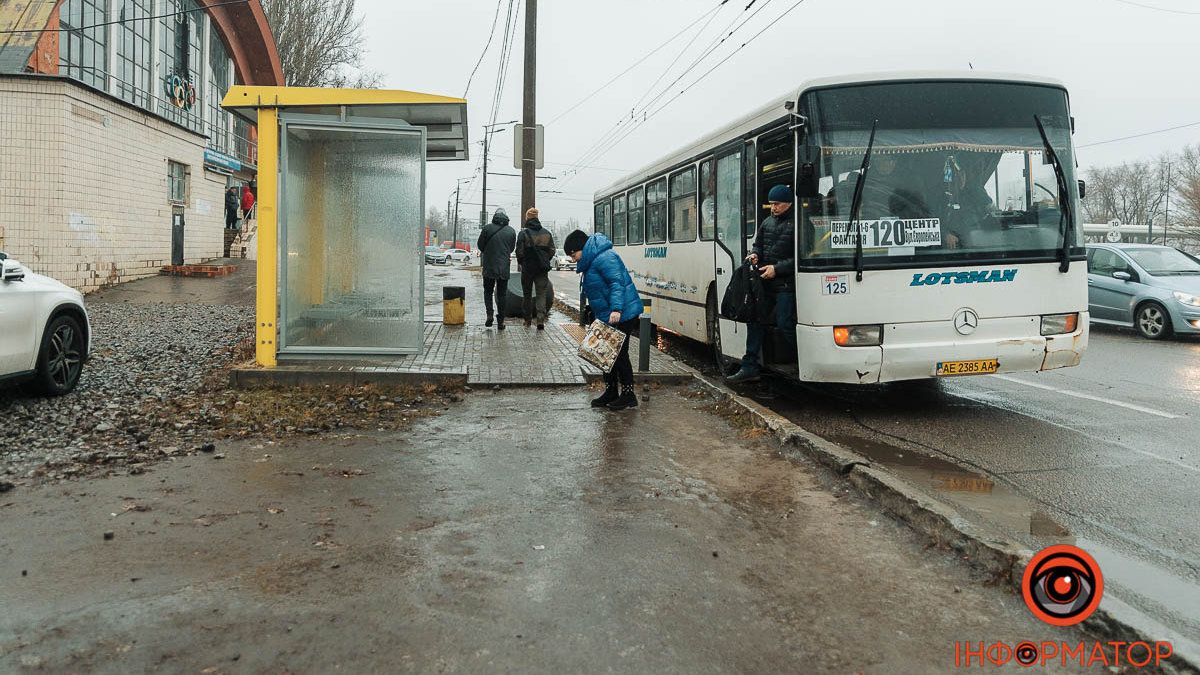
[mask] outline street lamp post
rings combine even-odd
[[[516,123],[516,119],[511,121],[493,123],[495,124],[484,125],[483,154],[483,181],[482,190],[483,194],[482,199],[480,222],[481,228],[487,221],[487,217],[486,212],[487,206],[487,178],[488,172],[487,168],[489,149],[489,138],[491,133],[497,133],[499,132],[491,130],[495,127],[500,127],[499,131],[503,131],[505,126]]]

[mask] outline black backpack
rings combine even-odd
[[[757,268],[746,262],[735,271],[723,297],[720,309],[720,317],[742,323],[771,323],[774,310],[774,294],[767,292],[766,287],[760,276]]]

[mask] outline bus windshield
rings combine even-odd
[[[861,194],[858,221],[865,268],[916,266],[934,262],[1056,258],[1061,247],[1070,214],[1077,198],[1067,96],[1064,90],[1048,86],[1010,83],[930,81],[860,85],[814,90],[803,95],[800,108],[810,121],[801,157],[813,165],[813,177],[800,185],[801,216],[800,241],[801,265],[813,267],[844,266],[853,259],[857,241],[849,215],[873,123],[878,126]],[[1060,194],[1059,181],[1038,128],[1039,119],[1062,166],[1067,194]],[[1075,222],[1071,239],[1073,255],[1083,255],[1081,230]]]

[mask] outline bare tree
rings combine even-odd
[[[1084,211],[1089,221],[1102,223],[1117,218],[1123,223],[1139,225],[1157,223],[1161,220],[1166,202],[1167,190],[1167,167],[1170,157],[1165,155],[1153,161],[1125,162],[1118,166],[1092,168],[1087,173],[1087,196],[1083,202]]]
[[[1190,251],[1200,250],[1200,144],[1185,147],[1173,161],[1172,172],[1173,193],[1171,203],[1171,225],[1175,230],[1170,234],[1179,236],[1179,246]]]
[[[262,5],[277,42],[286,82],[288,86],[375,88],[381,84],[381,74],[363,68],[363,19],[355,14],[355,0],[262,0]]]
[[[426,219],[426,227],[433,230],[442,231],[446,221],[444,214],[434,206],[429,206],[428,213]]]

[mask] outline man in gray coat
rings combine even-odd
[[[487,317],[486,326],[490,328],[498,317],[497,330],[505,330],[505,305],[507,298],[507,287],[510,274],[510,257],[515,247],[516,233],[509,225],[509,219],[502,208],[496,210],[491,222],[483,228],[477,242],[477,249],[480,253],[482,272],[484,283],[484,301]]]

